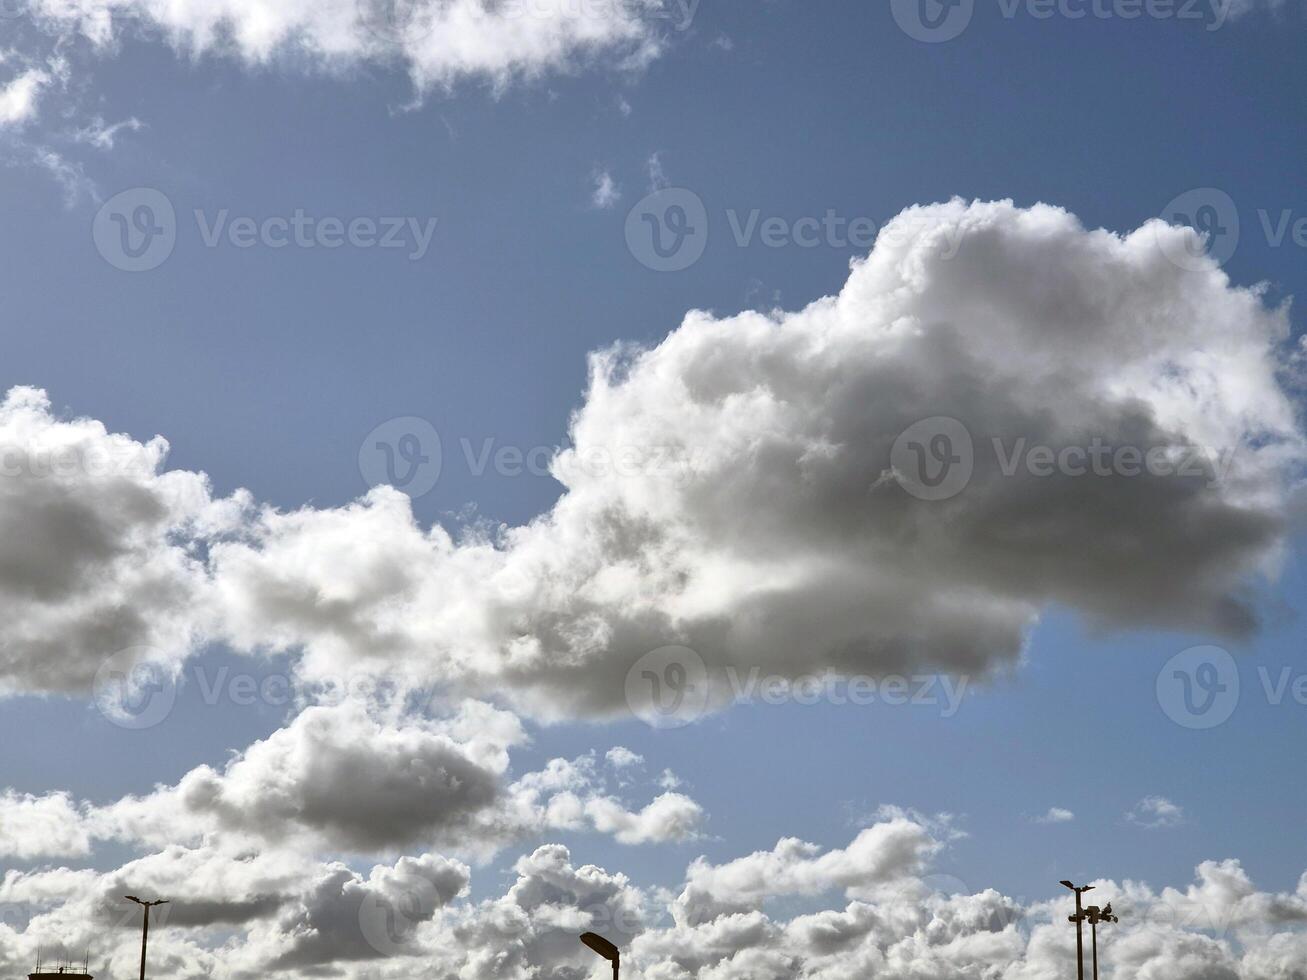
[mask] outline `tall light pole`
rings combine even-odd
[[[1061,880],[1061,884],[1074,892],[1076,897],[1076,911],[1073,916],[1069,916],[1068,920],[1076,924],[1077,933],[1076,937],[1077,943],[1077,980],[1084,980],[1083,961],[1083,940],[1082,933],[1083,925],[1086,915],[1082,909],[1081,897],[1084,892],[1092,890],[1094,886],[1088,885],[1077,887],[1067,880]]]
[[[581,942],[604,958],[612,962],[613,980],[618,980],[619,974],[619,962],[620,954],[618,948],[608,940],[592,932],[586,932],[579,937]]]
[[[1108,923],[1114,923],[1119,921],[1118,917],[1112,913],[1111,902],[1101,909],[1096,906],[1087,906],[1086,915],[1091,925],[1092,947],[1093,980],[1097,980],[1098,976],[1097,969],[1097,956],[1096,927],[1099,922]]]
[[[140,980],[145,980],[146,961],[150,908],[156,906],[167,904],[168,900],[144,901],[135,896],[129,895],[124,898],[144,907],[144,911],[140,971]]]

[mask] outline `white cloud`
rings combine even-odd
[[[646,165],[651,192],[667,188],[668,183],[663,166],[660,152],[653,152],[647,160]]]
[[[652,350],[618,348],[593,356],[590,386],[552,470],[566,489],[556,506],[527,525],[489,531],[419,526],[405,496],[384,486],[346,507],[285,512],[252,506],[246,494],[215,501],[203,474],[162,470],[167,443],[108,434],[98,422],[57,418],[42,392],[16,388],[0,408],[0,443],[38,460],[56,451],[114,460],[113,473],[78,464],[48,474],[21,467],[0,481],[0,578],[12,640],[0,661],[0,686],[13,690],[84,690],[109,652],[144,643],[172,666],[203,640],[223,640],[244,651],[289,651],[306,680],[372,673],[390,683],[502,698],[545,719],[626,712],[626,673],[643,653],[675,642],[695,648],[706,663],[714,705],[730,700],[727,669],[798,677],[826,671],[878,675],[924,670],[986,674],[1014,664],[1041,609],[1057,603],[1104,627],[1173,627],[1240,636],[1256,628],[1247,586],[1277,569],[1294,466],[1304,455],[1293,406],[1278,380],[1288,328],[1285,309],[1267,309],[1258,290],[1236,289],[1213,263],[1187,271],[1168,262],[1165,248],[1185,245],[1189,232],[1152,223],[1126,237],[1084,229],[1064,210],[953,202],[901,214],[839,292],[796,313],[745,313],[722,320],[697,311]],[[1043,477],[1005,470],[1004,455],[1021,446],[1076,447],[1100,440],[1110,446],[1191,447],[1232,452],[1218,478],[1149,475]],[[932,415],[959,418],[971,433],[976,463],[967,487],[944,502],[912,497],[889,458],[899,432]]]
[[[80,816],[67,793],[53,793],[38,797],[30,794],[18,794],[11,790],[0,791],[0,856],[25,860],[46,856],[84,856],[90,852],[90,838]]]
[[[1182,807],[1163,797],[1152,795],[1141,799],[1126,815],[1126,820],[1149,829],[1172,828],[1185,822],[1185,815]]]
[[[591,205],[598,209],[611,209],[621,198],[621,193],[610,173],[605,170],[597,170],[592,176],[593,186],[591,194]]]
[[[199,598],[205,582],[203,564],[185,540],[209,533],[239,508],[239,501],[213,502],[205,475],[181,471],[160,472],[169,446],[160,437],[143,444],[121,435],[109,434],[97,420],[57,418],[44,391],[14,387],[0,403],[0,599],[6,614],[6,644],[0,656],[0,691],[89,691],[97,672],[112,655],[131,648],[129,659],[153,658],[174,665],[189,651],[200,626]]]
[[[662,792],[641,808],[628,803],[610,784],[596,766],[593,753],[574,760],[554,758],[541,769],[510,778],[510,751],[528,742],[517,717],[480,702],[466,702],[450,717],[432,718],[350,699],[340,704],[308,706],[283,728],[243,749],[220,768],[198,765],[173,785],[99,806],[76,806],[63,794],[44,798],[0,797],[0,829],[13,826],[13,841],[0,842],[19,856],[86,853],[91,839],[118,840],[135,846],[160,847],[176,844],[194,848],[215,841],[229,848],[274,848],[303,854],[394,855],[419,846],[484,862],[505,846],[557,831],[609,834],[622,844],[642,845],[695,840],[706,817],[701,805],[682,793]],[[38,821],[51,821],[43,840]]]
[[[97,186],[88,176],[83,165],[48,147],[40,146],[32,148],[32,156],[35,163],[49,174],[63,189],[65,206],[71,208],[84,197],[93,202],[100,202],[100,196]]]
[[[616,746],[608,750],[605,757],[611,766],[620,769],[644,764],[644,758],[638,754],[623,746]]]
[[[113,150],[119,133],[123,131],[135,132],[144,128],[144,124],[134,116],[115,123],[109,124],[100,116],[96,116],[72,135],[77,142],[82,142],[103,150]]]
[[[1251,581],[1276,569],[1285,518],[1289,467],[1303,456],[1293,406],[1276,381],[1288,320],[1252,290],[1235,289],[1214,264],[1186,272],[1165,257],[1189,232],[1153,223],[1126,237],[1085,230],[1063,210],[956,202],[906,212],[887,227],[870,259],[856,264],[842,292],[790,315],[745,313],[722,321],[696,312],[653,350],[621,348],[594,356],[589,389],[553,470],[567,490],[555,508],[528,525],[457,542],[441,528],[419,529],[404,497],[380,489],[348,509],[265,514],[248,537],[213,548],[213,571],[224,598],[229,639],[240,647],[305,648],[307,670],[338,670],[365,657],[423,677],[508,694],[523,708],[550,717],[625,710],[625,673],[644,652],[672,643],[688,644],[706,661],[719,702],[729,697],[726,668],[789,675],[935,670],[984,674],[1015,663],[1042,608],[1060,603],[1103,626],[1164,626],[1242,636],[1256,626],[1243,598]],[[1004,456],[1024,446],[1087,447],[1097,440],[1112,447],[1195,447],[1233,453],[1221,478],[1141,475],[1043,477],[1004,470]],[[972,435],[976,464],[966,489],[947,501],[919,501],[901,487],[889,461],[895,437],[916,421],[936,416],[960,418]]]
[[[28,68],[0,86],[0,127],[18,125],[29,121],[36,116],[38,100],[41,93],[50,83],[51,77],[49,73],[37,68]]]
[[[1073,812],[1068,809],[1054,806],[1050,808],[1045,814],[1035,819],[1039,823],[1052,824],[1069,822],[1073,820],[1075,816]]]
[[[113,48],[130,29],[162,37],[183,53],[229,53],[249,63],[262,64],[282,56],[328,69],[343,68],[363,62],[398,64],[406,69],[420,91],[478,76],[499,84],[600,60],[619,67],[641,66],[660,51],[664,9],[661,0],[576,3],[565,0],[512,0],[503,4],[479,0],[318,0],[312,3],[275,0],[220,0],[208,3],[158,3],[151,0],[29,0],[32,15],[50,31],[65,36],[78,33],[102,50]]]
[[[506,744],[466,742],[455,739],[437,723],[406,722],[393,726],[370,718],[358,704],[348,703],[339,707],[309,707],[284,728],[250,746],[219,771],[203,765],[187,773],[173,790],[116,805],[118,820],[140,826],[133,816],[163,816],[162,826],[154,833],[168,840],[185,828],[190,838],[221,830],[268,840],[320,841],[319,846],[366,854],[471,833],[477,814],[493,805],[500,794],[499,779],[507,765]]]
[[[595,798],[586,803],[586,812],[598,832],[611,834],[620,842],[626,844],[640,844],[690,840],[696,837],[703,818],[702,808],[695,801],[680,793],[667,792],[660,795],[638,812],[631,812],[613,798]]]
[[[758,908],[767,898],[789,895],[811,896],[841,888],[850,897],[869,897],[880,893],[887,884],[898,887],[921,871],[944,844],[929,822],[900,810],[885,810],[878,822],[860,832],[847,848],[824,851],[816,845],[794,838],[783,839],[770,851],[762,851],[716,866],[699,857],[688,869],[685,888],[675,901],[676,920],[692,926],[722,915]]]
[[[1300,12],[1302,0],[1227,0],[1229,16],[1233,20],[1263,10],[1278,15],[1287,9],[1292,10],[1297,4]]]
[[[689,866],[681,896],[638,885],[622,874],[575,863],[566,847],[549,843],[518,859],[506,891],[473,901],[467,896],[476,871],[436,853],[423,852],[361,870],[272,846],[241,852],[210,842],[195,848],[172,846],[108,872],[54,868],[7,872],[0,880],[0,904],[31,910],[30,923],[0,922],[0,969],[16,972],[29,963],[41,939],[55,933],[77,948],[89,941],[112,973],[129,973],[139,952],[138,918],[120,897],[139,888],[174,898],[159,913],[157,968],[178,976],[228,980],[274,972],[293,977],[332,975],[354,980],[401,980],[417,967],[461,980],[577,980],[604,967],[575,938],[591,928],[618,942],[625,974],[651,980],[774,978],[778,980],[847,980],[868,975],[900,980],[1045,980],[1073,970],[1075,933],[1066,920],[1070,899],[1062,890],[1030,903],[956,882],[946,892],[933,886],[932,862],[954,834],[947,823],[888,808],[843,848],[823,849],[788,839],[767,850],[714,865],[700,858]],[[1158,980],[1286,980],[1307,951],[1307,874],[1294,892],[1261,892],[1236,860],[1202,862],[1189,886],[1155,889],[1139,881],[1095,880],[1096,894],[1122,917],[1099,948],[1108,975]],[[686,893],[712,897],[687,915]],[[768,903],[787,896],[807,896],[801,912],[790,901]]]

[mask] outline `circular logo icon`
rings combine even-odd
[[[440,475],[442,463],[441,440],[435,428],[426,420],[419,417],[399,417],[383,423],[372,430],[362,443],[357,457],[360,474],[369,486],[389,485],[415,499],[433,490]]]
[[[131,647],[115,653],[104,661],[96,672],[92,688],[93,700],[101,715],[118,727],[135,730],[151,728],[163,722],[171,713],[177,697],[177,684],[175,670],[164,661],[160,651],[147,647]]]
[[[650,194],[636,204],[626,216],[625,236],[628,249],[635,259],[649,269],[660,272],[682,271],[695,264],[704,253],[708,237],[708,217],[703,201],[692,191],[682,188],[667,188]]]
[[[626,675],[625,695],[628,706],[633,713],[652,727],[661,729],[682,727],[693,722],[703,715],[708,705],[709,689],[708,674],[703,660],[694,650],[683,646],[665,646],[646,653],[631,668]]]
[[[1237,707],[1240,696],[1240,678],[1236,662],[1229,652],[1217,646],[1204,645],[1188,648],[1167,661],[1157,676],[1156,685],[1157,700],[1164,713],[1175,723],[1190,729],[1209,729],[1220,725],[1229,719]]]
[[[1176,902],[1163,898],[1127,908],[1123,904],[1116,909],[1123,917],[1129,911],[1129,921],[1143,930],[1161,933],[1171,933],[1189,928],[1194,924],[1194,905],[1180,896]]]
[[[1209,260],[1221,266],[1232,257],[1238,246],[1240,235],[1240,216],[1234,201],[1227,193],[1215,188],[1199,188],[1184,193],[1173,199],[1162,212],[1161,217],[1170,226],[1186,226],[1190,230],[1182,234],[1170,229],[1158,228],[1157,235],[1164,254],[1176,265],[1185,270],[1197,271],[1207,267]]]
[[[142,272],[157,268],[171,255],[176,241],[176,219],[173,205],[166,195],[154,188],[134,188],[117,193],[98,210],[93,222],[93,237],[97,250],[109,264],[123,271]]]
[[[442,901],[434,882],[420,875],[406,874],[389,880],[384,895],[369,889],[359,908],[359,925],[365,941],[378,952],[386,956],[415,952],[414,935],[419,924],[430,919]]]
[[[974,0],[891,0],[891,12],[898,26],[910,37],[920,42],[939,43],[955,39],[969,26],[974,12]]]
[[[961,492],[969,483],[974,467],[974,449],[970,433],[961,422],[951,417],[937,416],[915,422],[898,436],[891,449],[890,464],[899,482],[907,492],[922,500],[937,501],[950,498]]]
[[[360,22],[368,32],[383,42],[400,45],[417,41],[430,34],[434,28],[434,20],[429,0],[356,0],[356,6]]]

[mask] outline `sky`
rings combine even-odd
[[[1290,978],[1307,948],[1307,789],[1297,777],[1304,719],[1302,327],[1307,251],[1302,0],[895,0],[806,4],[782,0],[323,0],[10,0],[0,5],[0,281],[7,306],[0,355],[0,979],[29,973],[38,951],[88,951],[97,978],[135,974],[139,912],[121,894],[171,898],[149,948],[157,975],[583,980],[608,968],[575,939],[589,927],[621,941],[624,970],[654,979],[1066,976],[1075,952],[1064,878],[1093,883],[1122,916],[1102,938],[1107,977]]]

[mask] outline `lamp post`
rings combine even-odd
[[[1097,956],[1096,927],[1099,922],[1108,923],[1114,923],[1119,921],[1119,917],[1112,913],[1111,902],[1101,909],[1096,906],[1087,906],[1086,915],[1091,925],[1092,947],[1093,980],[1097,980],[1098,976],[1097,967]]]
[[[144,912],[140,972],[140,980],[145,980],[146,956],[148,937],[149,917],[151,907],[167,904],[168,900],[144,901],[135,896],[129,895],[124,898],[144,907]]]
[[[1082,910],[1081,897],[1084,892],[1092,890],[1094,886],[1088,885],[1077,887],[1067,880],[1061,880],[1061,884],[1074,892],[1076,897],[1076,911],[1074,915],[1068,917],[1068,921],[1075,922],[1077,931],[1076,937],[1077,945],[1077,980],[1084,980],[1083,963],[1083,939],[1082,935],[1083,923],[1087,914]]]
[[[579,937],[581,942],[604,958],[612,963],[613,980],[618,980],[619,974],[619,962],[620,954],[618,948],[608,940],[592,932],[586,932]]]

